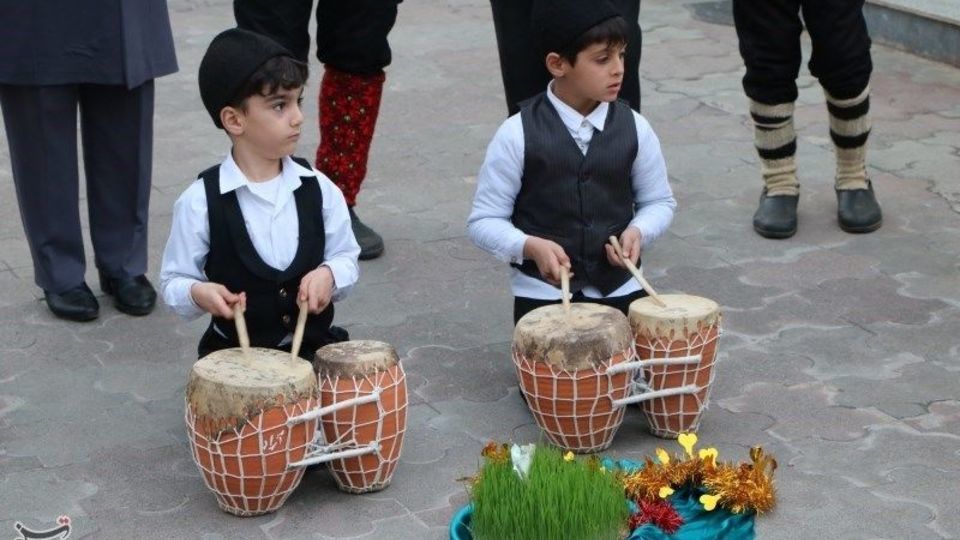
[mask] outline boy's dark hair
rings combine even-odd
[[[245,110],[247,100],[254,95],[268,96],[276,92],[280,89],[288,90],[304,86],[309,76],[308,65],[290,56],[275,56],[264,63],[253,72],[225,105],[243,110]]]
[[[609,46],[624,46],[628,43],[629,26],[625,19],[619,15],[600,22],[587,30],[568,45],[557,51],[547,51],[555,52],[565,59],[572,65],[576,65],[576,59],[579,53],[594,44],[603,43]]]

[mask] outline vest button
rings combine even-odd
[[[282,288],[279,291],[279,295],[281,298],[285,298],[287,297],[287,293],[286,289]]]
[[[281,318],[282,322],[286,325],[289,325],[291,321],[291,317],[288,315],[283,315]]]

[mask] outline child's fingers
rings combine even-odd
[[[620,258],[616,253],[615,249],[609,244],[605,244],[605,251],[609,262],[612,266],[619,267],[624,267],[623,263]]]
[[[211,298],[213,310],[218,316],[231,320],[234,318],[234,311],[221,295],[215,295]]]

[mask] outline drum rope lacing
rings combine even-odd
[[[207,436],[197,430],[197,423],[191,406],[187,401],[185,416],[187,433],[194,459],[208,488],[214,492],[222,509],[241,515],[256,515],[274,510],[282,505],[293,490],[299,485],[304,469],[279,468],[277,473],[265,474],[268,458],[282,454],[283,465],[302,458],[307,453],[307,447],[316,428],[316,420],[305,422],[302,428],[286,426],[285,420],[302,414],[316,407],[318,399],[308,398],[276,409],[281,411],[284,421],[265,429],[263,409],[249,419],[242,426],[221,431],[215,435]],[[255,439],[258,450],[257,454],[242,453],[243,443],[251,438]],[[304,430],[302,441],[294,442],[291,434]],[[239,490],[235,492],[227,488],[228,481],[235,484],[239,480]],[[253,490],[257,495],[246,495]],[[234,475],[231,470],[239,471]]]

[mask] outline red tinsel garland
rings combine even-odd
[[[631,532],[645,523],[650,523],[658,527],[668,534],[673,534],[683,525],[684,520],[669,501],[665,500],[657,500],[649,502],[642,499],[639,503],[639,511],[631,516],[629,524]]]

